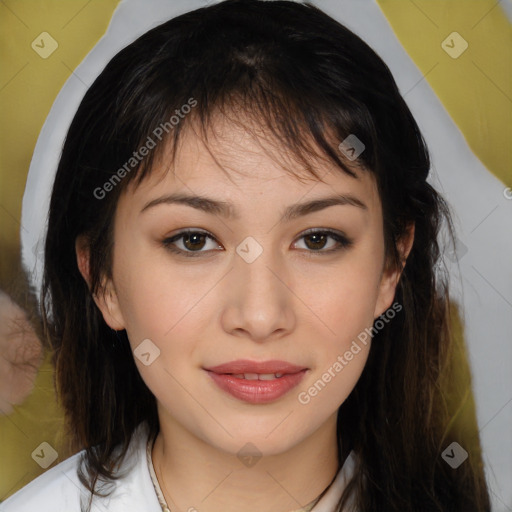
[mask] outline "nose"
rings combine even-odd
[[[250,339],[257,342],[261,342],[282,337],[293,331],[296,323],[294,308],[295,297],[290,282],[290,277],[282,264],[267,251],[263,252],[256,260],[249,263],[241,257],[235,256],[234,266],[224,284],[223,307],[221,321],[224,330],[229,334]]]

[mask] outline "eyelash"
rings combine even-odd
[[[339,244],[336,248],[327,250],[312,250],[306,249],[306,251],[315,255],[330,255],[343,249],[347,249],[353,245],[353,241],[340,233],[327,229],[313,229],[305,232],[299,237],[299,240],[309,235],[316,234],[323,234],[335,240]],[[186,230],[162,241],[162,245],[171,252],[187,257],[198,257],[210,251],[186,251],[176,248],[174,242],[184,238],[185,235],[200,234],[204,235],[211,240],[216,240],[212,235],[205,231],[197,230]]]

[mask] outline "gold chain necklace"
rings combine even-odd
[[[152,459],[152,449],[156,440],[156,436],[152,444],[149,438],[148,441],[146,451],[148,468],[150,473],[150,477],[152,481],[154,489],[163,512],[172,512],[166,500],[163,492],[159,484],[154,465]],[[165,483],[162,476],[161,466],[160,464],[159,470],[163,486],[168,495],[170,496],[166,488]]]
[[[164,489],[168,496],[170,496],[170,494],[167,489],[165,485],[165,482],[162,475],[161,466],[161,462],[160,460],[159,470],[161,479]],[[165,498],[165,496],[162,496],[162,497],[164,501],[164,505],[163,512],[171,512],[171,510]]]

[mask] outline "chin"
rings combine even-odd
[[[240,458],[246,455],[256,454],[268,456],[278,455],[291,449],[303,440],[308,437],[308,432],[302,431],[304,424],[300,426],[295,423],[289,423],[285,426],[286,420],[282,423],[283,419],[290,413],[280,414],[279,418],[273,418],[263,422],[259,426],[244,425],[240,426],[240,422],[235,420],[233,422],[225,421],[222,425],[232,434],[232,438],[222,429],[216,437],[208,435],[205,441],[218,449],[236,456]]]

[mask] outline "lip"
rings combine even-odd
[[[208,371],[218,374],[230,374],[253,373],[265,374],[272,373],[294,374],[307,369],[306,367],[293,364],[285,361],[277,360],[270,360],[261,362],[246,360],[236,360],[233,361],[205,369]]]
[[[299,384],[305,376],[307,368],[296,365],[283,361],[276,360],[260,362],[245,360],[238,360],[209,368],[205,368],[208,374],[221,390],[242,401],[254,404],[263,404],[272,402],[282,397]],[[254,373],[258,374],[283,373],[282,377],[266,380],[248,380],[234,376],[243,373]]]

